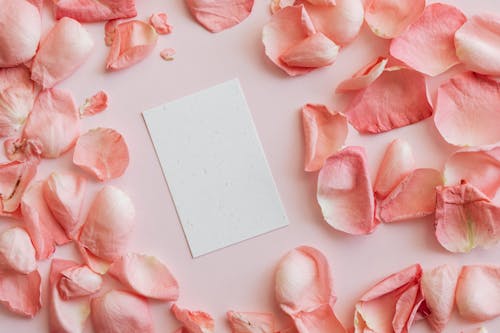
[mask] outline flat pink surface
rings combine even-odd
[[[181,289],[180,306],[208,311],[216,318],[217,332],[230,332],[224,318],[227,310],[250,311],[273,311],[279,318],[279,329],[290,324],[274,302],[273,271],[280,257],[298,245],[311,245],[323,251],[330,261],[338,300],[335,311],[346,326],[351,326],[355,303],[361,294],[375,282],[391,273],[418,262],[426,269],[442,264],[500,263],[498,248],[487,251],[476,250],[465,255],[447,253],[437,242],[433,234],[433,218],[380,226],[372,235],[361,237],[348,236],[335,231],[324,222],[315,199],[316,174],[303,173],[303,144],[299,108],[307,102],[324,103],[336,110],[342,110],[348,98],[333,95],[336,85],[376,56],[388,54],[388,42],[375,37],[365,25],[358,40],[342,50],[335,65],[301,77],[289,78],[265,57],[260,37],[262,26],[269,20],[268,0],[257,0],[250,18],[234,28],[218,34],[211,34],[193,21],[182,1],[142,1],[138,0],[138,19],[146,20],[153,12],[166,11],[174,28],[172,35],[160,36],[158,46],[150,57],[132,68],[113,73],[105,73],[104,66],[108,49],[104,45],[104,24],[85,24],[95,40],[95,49],[90,58],[74,75],[58,86],[72,90],[79,104],[102,88],[110,94],[110,107],[105,113],[81,121],[84,130],[99,126],[115,128],[124,134],[130,149],[131,163],[125,175],[109,183],[124,189],[133,199],[137,212],[137,226],[130,249],[157,256],[168,265],[180,282]],[[275,180],[290,221],[291,226],[192,260],[167,187],[141,115],[142,111],[236,77],[240,79]],[[371,175],[374,176],[387,144],[397,137],[408,139],[414,149],[418,167],[442,168],[445,159],[456,148],[445,143],[438,135],[431,118],[415,125],[374,136],[360,136],[351,127],[347,144],[366,146]],[[0,332],[48,332],[47,306],[32,320],[18,318],[0,307]],[[459,7],[467,14],[500,11],[500,2],[493,0],[443,0]],[[151,302],[156,332],[173,332],[179,325],[170,314],[166,304]],[[57,161],[44,161],[37,178],[42,180],[53,170],[74,169],[70,152]],[[453,333],[480,325],[463,322],[456,314],[444,332]],[[158,54],[165,47],[174,47],[177,51],[174,61],[164,62]],[[58,249],[55,257],[78,258],[71,245]],[[40,265],[44,278],[44,303],[47,304],[47,276],[49,261]],[[500,319],[483,324],[493,333],[500,332]],[[413,333],[431,332],[423,320],[414,326]],[[52,14],[45,10],[45,30],[52,24]],[[90,192],[94,192],[102,185],[96,183]],[[89,192],[87,203],[93,198]]]

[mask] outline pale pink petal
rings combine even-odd
[[[100,258],[94,255],[88,250],[80,244],[77,244],[77,246],[78,250],[87,266],[97,273],[103,275],[108,271],[110,266],[111,266],[112,262]]]
[[[347,147],[328,158],[320,171],[318,176],[317,199],[322,211],[324,219],[335,229],[351,234],[366,234],[370,233],[374,230],[378,223],[374,218],[374,198],[370,179],[367,170],[365,153],[363,147]]]
[[[160,13],[155,13],[150,16],[149,21],[150,25],[153,26],[157,33],[161,35],[167,34],[171,33],[172,29],[172,26],[168,24],[168,18],[166,13]]]
[[[53,0],[54,4],[56,20],[65,17],[69,17],[81,22],[94,22],[103,21],[120,18],[128,18],[135,17],[137,13],[135,6],[135,0]]]
[[[116,26],[115,33],[106,62],[106,70],[117,70],[129,67],[141,61],[149,55],[156,46],[158,35],[152,26],[144,22],[136,20],[125,22]]]
[[[228,311],[227,316],[231,330],[231,333],[275,333],[274,315],[270,313],[242,312]]]
[[[35,159],[31,159],[23,161],[15,161],[8,163],[0,164],[0,179],[1,215],[8,213],[14,213],[18,208],[25,190],[35,175],[37,171],[39,160]]]
[[[48,33],[41,43],[33,62],[31,69],[31,79],[46,88],[49,88],[68,77],[81,65],[85,62],[93,47],[94,43],[89,33],[84,29],[80,23],[72,19],[65,17],[58,21]]]
[[[455,37],[456,54],[462,63],[464,63],[469,70],[479,73],[496,76],[500,75],[500,15],[491,13],[473,16],[456,32]]]
[[[283,62],[280,58],[283,53],[308,37],[316,33],[315,29],[308,14],[303,6],[289,6],[277,12],[264,27],[262,33],[262,39],[265,49],[265,53],[269,59],[289,75],[294,76],[304,74],[310,72],[313,68],[296,68],[289,66]]]
[[[132,253],[124,256],[112,264],[109,270],[109,274],[119,280],[125,286],[138,295],[148,298],[157,299],[165,301],[176,301],[179,296],[179,286],[175,278],[164,264],[155,257]]]
[[[176,53],[175,49],[171,48],[164,48],[160,53],[161,58],[165,60],[166,61],[170,61],[174,60],[174,57]]]
[[[459,271],[455,266],[443,265],[432,270],[424,272],[421,281],[421,290],[425,298],[426,305],[431,312],[427,319],[430,325],[435,332],[442,332],[449,320],[454,306],[455,293]]]
[[[390,192],[408,176],[415,168],[415,161],[411,147],[407,141],[400,139],[395,139],[388,146],[378,170],[376,180],[374,184],[374,191],[376,198],[383,199],[388,196]]]
[[[105,35],[104,39],[106,47],[107,46],[111,46],[116,35],[116,28],[120,22],[120,20],[118,19],[113,19],[115,20],[111,20],[107,21],[104,27],[105,31]]]
[[[438,90],[434,121],[438,130],[445,140],[452,144],[462,146],[475,146],[493,144],[500,141],[500,110],[498,106],[500,103],[500,82],[493,81],[470,72],[466,72],[458,75],[452,78],[441,86]]]
[[[209,314],[205,312],[199,311],[191,311],[186,309],[180,308],[175,304],[172,304],[171,311],[177,320],[183,324],[186,330],[190,333],[215,333],[215,326],[213,318]]]
[[[317,171],[322,167],[326,159],[340,149],[344,144],[347,134],[347,120],[342,114],[330,112],[326,106],[317,104],[307,104],[302,109],[302,119],[304,132],[305,148],[305,171]]]
[[[393,57],[402,61],[413,69],[430,76],[434,76],[439,75],[460,62],[456,54],[454,40],[455,32],[465,23],[466,19],[465,15],[457,8],[449,5],[438,3],[434,3],[426,7],[422,15],[417,21],[410,25],[408,29],[399,36],[392,40],[390,47],[390,52]]]
[[[271,0],[270,7],[271,13],[274,14],[278,11],[284,8],[289,6],[293,6],[295,2],[295,0]]]
[[[41,16],[39,10],[32,4],[24,0],[15,1],[7,0],[0,0],[0,20],[2,27],[0,30],[0,67],[12,67],[28,61],[34,56],[37,49],[41,34]]]
[[[104,91],[99,91],[91,97],[87,99],[84,104],[80,109],[80,115],[82,118],[94,115],[102,112],[107,109],[108,105],[108,94]]]
[[[39,94],[33,109],[26,122],[23,133],[23,138],[41,143],[42,153],[41,157],[48,158],[56,158],[72,148],[75,143],[80,131],[78,110],[72,95],[69,91],[52,88],[45,90]]]
[[[388,58],[379,57],[361,69],[352,76],[352,78],[342,81],[337,87],[335,92],[339,93],[351,91],[363,89],[367,87],[375,81],[384,71],[388,61]]]
[[[434,213],[436,206],[436,187],[443,184],[442,176],[440,172],[434,169],[421,168],[415,170],[406,177],[378,206],[378,215],[382,222],[394,222],[426,216]]]
[[[473,321],[486,321],[500,316],[500,266],[473,265],[475,266],[464,266],[458,279],[456,294],[456,302],[459,313],[465,319]]]
[[[5,154],[8,159],[12,161],[22,161],[26,160],[31,159],[35,160],[40,158],[42,153],[42,147],[41,142],[37,139],[31,139],[11,137],[4,140],[4,146]]]
[[[126,253],[128,242],[133,233],[135,210],[131,200],[124,192],[115,187],[108,185],[99,191],[95,197],[89,209],[89,212],[81,233],[79,240],[80,244],[94,255],[105,260],[112,261],[118,259]]]
[[[128,166],[129,162],[129,154],[127,145],[122,135],[113,129],[105,128],[97,128],[88,131],[87,133],[81,135],[77,140],[73,156],[73,162],[85,171],[91,174],[101,181],[105,181],[119,177],[124,173]]]
[[[80,265],[67,268],[60,272],[61,277],[57,285],[58,290],[62,298],[65,300],[91,295],[97,292],[101,289],[103,281],[101,275],[92,271],[87,265]]]
[[[12,270],[19,273],[26,274],[30,273],[37,269],[36,257],[36,253],[29,235],[23,228],[18,227],[14,227],[3,231],[0,235],[0,270]]]
[[[23,274],[16,272],[11,272],[5,271],[0,274],[0,303],[4,304],[11,312],[24,316],[32,318],[37,314],[41,307],[41,298],[40,294],[41,282],[41,277],[37,269],[29,274]]]
[[[405,31],[409,25],[416,21],[423,12],[425,5],[425,0],[369,0],[366,7],[365,20],[370,28],[377,36],[388,39],[396,37]]]
[[[418,122],[431,116],[432,114],[432,109],[427,100],[425,79],[424,75],[415,71],[403,68],[392,70],[385,70],[383,74],[370,85],[357,93],[346,110],[347,117],[352,126],[357,129],[360,133],[378,133],[409,125]]]
[[[247,18],[251,12],[255,0],[186,0],[186,3],[193,17],[206,29],[211,32],[219,32],[235,26]]]
[[[441,245],[448,250],[452,252],[469,252],[477,246],[487,248],[497,244],[500,240],[500,206],[495,205],[482,193],[471,185],[464,182],[462,184],[449,187],[438,187],[437,192],[436,217],[436,236]]]
[[[280,56],[280,60],[290,67],[304,67],[317,68],[327,66],[334,63],[340,48],[333,42],[321,33],[317,33],[310,36],[288,49]]]

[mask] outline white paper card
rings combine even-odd
[[[171,193],[193,257],[199,256],[287,225],[287,219],[269,168],[245,99],[238,80],[235,79],[144,112],[143,115]]]

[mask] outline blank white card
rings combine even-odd
[[[235,79],[144,112],[143,115],[171,193],[193,257],[199,256],[287,225],[287,219],[269,168],[247,104],[238,80]]]

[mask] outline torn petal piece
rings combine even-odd
[[[55,24],[42,41],[33,62],[31,69],[31,79],[46,88],[50,88],[59,82],[70,76],[87,58],[93,47],[94,43],[89,33],[84,29],[80,23],[70,18],[64,17]]]
[[[87,265],[80,265],[67,268],[60,272],[61,277],[57,285],[58,290],[62,298],[66,300],[84,296],[92,295],[100,290],[103,282],[101,275],[92,271]]]
[[[150,25],[154,27],[155,30],[158,34],[163,35],[171,33],[172,29],[172,26],[168,24],[168,18],[166,13],[160,13],[155,13],[150,16],[149,21]]]
[[[276,333],[273,313],[265,313],[243,312],[228,311],[227,316],[231,330],[231,333]]]
[[[37,269],[36,256],[35,250],[28,234],[23,228],[18,227],[14,227],[3,231],[0,235],[0,270],[12,270],[19,273],[28,274]]]
[[[109,270],[109,274],[119,280],[125,286],[135,293],[144,297],[166,301],[176,301],[179,296],[179,286],[175,278],[164,264],[154,257],[131,253],[124,256],[112,264]]]
[[[0,275],[0,302],[8,308],[12,312],[27,317],[32,318],[38,313],[41,308],[41,295],[40,291],[41,287],[41,277],[37,269],[27,274],[10,271],[3,271]]]
[[[316,33],[306,38],[290,48],[281,55],[280,60],[289,66],[294,67],[301,67],[318,68],[327,66],[334,63],[338,53],[339,47],[324,35],[321,33]]]
[[[302,119],[304,132],[305,148],[305,171],[317,171],[322,167],[326,159],[340,149],[344,145],[348,130],[346,117],[341,114],[330,112],[326,106],[317,104],[307,104],[302,109]]]
[[[176,53],[175,49],[171,48],[164,48],[160,53],[161,58],[165,60],[166,61],[170,61],[174,60],[174,57]]]
[[[129,163],[129,154],[127,145],[122,135],[113,129],[105,128],[96,128],[89,131],[78,138],[73,155],[73,163],[81,168],[85,171],[95,176],[99,181],[105,181],[119,177],[124,173]]]
[[[460,62],[456,54],[454,40],[455,33],[467,20],[464,14],[457,8],[450,5],[438,3],[434,3],[426,7],[420,17],[404,32],[399,36],[392,40],[390,47],[390,53],[393,57],[402,61],[413,69],[430,76],[434,76],[439,75]]]
[[[222,31],[232,27],[240,23],[248,17],[252,10],[254,2],[254,0],[202,0],[186,0],[186,3],[192,15],[200,25],[209,31],[214,33]]]
[[[493,81],[470,72],[466,72],[457,75],[446,82],[438,89],[434,121],[437,128],[440,133],[446,141],[454,145],[463,146],[476,146],[492,144],[500,141],[500,109],[497,107],[500,103],[500,82]]]
[[[472,265],[474,266],[464,266],[458,279],[456,294],[456,302],[459,313],[465,319],[477,322],[490,320],[500,316],[500,266]]]
[[[271,12],[273,15],[278,11],[284,8],[289,6],[293,6],[295,2],[295,0],[271,0],[270,7]]]
[[[1,215],[5,215],[10,213],[14,213],[18,208],[24,193],[29,184],[36,174],[39,160],[35,159],[30,159],[23,161],[15,161],[8,163],[0,164],[0,179]]]
[[[116,26],[115,33],[107,59],[106,64],[106,69],[112,71],[127,68],[141,61],[149,55],[153,50],[157,43],[158,35],[152,26],[144,22],[135,20],[122,23]]]
[[[84,105],[80,109],[80,115],[82,118],[94,115],[102,112],[107,109],[108,105],[108,94],[104,91],[99,91],[94,95],[86,100]]]
[[[335,229],[351,234],[367,234],[372,232],[378,224],[374,219],[374,198],[370,179],[367,170],[365,153],[363,147],[347,147],[328,158],[319,173],[318,178],[317,199],[322,211],[324,219]]]
[[[358,90],[363,89],[367,87],[375,81],[384,71],[388,61],[388,58],[379,57],[361,69],[352,76],[352,78],[342,81],[337,87],[335,92],[340,93]]]
[[[213,319],[208,313],[200,311],[191,311],[186,309],[180,308],[175,304],[172,304],[171,311],[177,320],[182,323],[189,333],[215,333],[215,324]]]
[[[57,20],[64,17],[69,17],[81,22],[96,22],[114,19],[135,17],[137,13],[135,5],[135,0],[54,0],[55,16]]]

